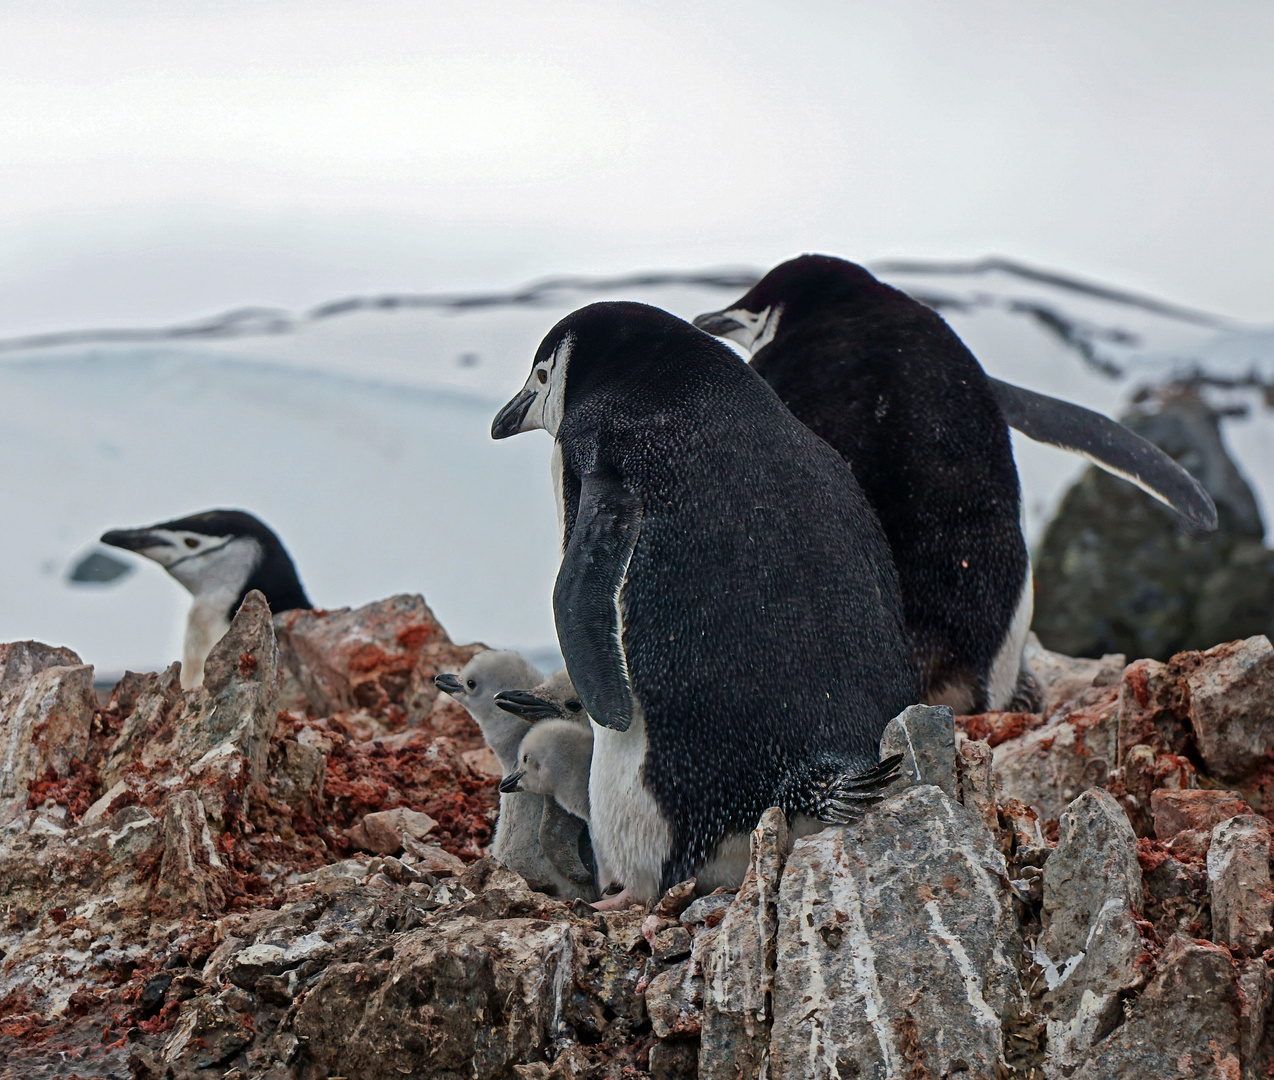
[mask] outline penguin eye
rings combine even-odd
[[[548,372],[543,368],[539,368],[536,373],[536,376],[540,384],[546,384],[548,380]]]
[[[467,680],[466,684],[469,690],[473,690],[476,689],[476,680],[472,679]]]
[[[582,708],[581,703],[577,700],[572,699],[565,702],[565,708],[573,713],[578,713]]]
[[[188,536],[184,541],[186,547],[192,549],[198,547],[199,543],[197,539]]]

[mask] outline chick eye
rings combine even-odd
[[[537,370],[536,376],[540,384],[545,384],[548,380],[548,372],[542,368]]]
[[[196,548],[199,544],[198,540],[194,538],[188,537],[184,541],[186,547],[191,549]]]
[[[573,713],[578,713],[582,708],[581,703],[577,700],[572,699],[565,702],[565,708]]]
[[[465,683],[469,690],[473,690],[476,689],[476,680],[470,679]]]

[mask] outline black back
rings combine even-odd
[[[621,596],[623,645],[631,687],[646,716],[648,744],[644,781],[674,829],[674,849],[664,880],[678,881],[703,864],[725,834],[749,829],[776,798],[785,776],[822,753],[833,752],[862,767],[875,765],[884,724],[915,699],[899,590],[884,535],[854,476],[837,455],[788,412],[768,385],[720,342],[661,310],[633,303],[600,303],[581,309],[557,325],[540,349],[542,359],[568,334],[572,340],[559,442],[563,458],[566,544],[577,522],[582,476],[609,474],[641,504],[640,527]],[[577,690],[584,686],[566,655]]]
[[[313,607],[301,583],[293,561],[276,534],[255,516],[240,510],[215,509],[157,524],[150,528],[194,532],[210,536],[241,536],[253,538],[261,544],[264,555],[230,609],[229,618],[234,616],[247,593],[255,589],[262,592],[274,614],[296,609],[309,609]]]
[[[837,258],[807,255],[775,268],[734,307],[755,311],[781,304],[782,312],[774,339],[755,354],[751,362],[795,416],[826,441],[849,463],[886,532],[900,579],[906,619],[924,697],[929,701],[951,686],[967,685],[972,691],[971,711],[985,709],[985,677],[1010,625],[1027,572],[1028,556],[1020,525],[1020,488],[1006,421],[978,361],[936,312],[873,277],[866,269]]]

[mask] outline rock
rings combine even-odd
[[[694,1042],[678,1040],[657,1043],[651,1050],[649,1057],[649,1069],[651,1080],[694,1080],[698,1075],[697,1069],[698,1047]]]
[[[55,649],[32,641],[0,645],[0,825],[10,821],[26,808],[31,787],[40,779],[66,779],[70,774],[73,760],[82,760],[87,754],[90,727],[97,702],[93,692],[93,670],[68,649]]]
[[[1034,676],[1041,691],[1041,714],[1050,715],[1062,704],[1080,696],[1086,690],[1093,687],[1102,687],[1117,684],[1125,665],[1124,654],[1107,654],[1098,659],[1090,659],[1085,656],[1070,656],[1044,648],[1033,630],[1029,634],[1023,653],[1024,663]]]
[[[889,790],[894,793],[905,787],[920,784],[938,785],[952,799],[957,793],[954,716],[951,707],[945,706],[912,705],[889,722],[881,736],[880,751],[882,759],[897,754],[903,754],[902,775]]]
[[[1269,753],[1274,752],[1274,725],[1269,724],[1270,702],[1274,700],[1274,648],[1263,635],[1216,646],[1206,651],[1175,656],[1170,666],[1176,676],[1184,683],[1189,719],[1200,754],[1211,773],[1223,779],[1242,780],[1267,762]]]
[[[1156,790],[1151,795],[1151,808],[1153,815],[1155,835],[1161,840],[1168,841],[1186,829],[1206,830],[1210,833],[1214,826],[1235,816],[1253,813],[1240,793],[1231,791],[1208,789],[1204,790]]]
[[[389,704],[401,707],[410,721],[418,724],[431,709],[438,694],[432,678],[442,670],[460,670],[482,645],[454,646],[420,595],[399,595],[351,610],[285,612],[275,619],[285,663],[319,716],[361,707],[384,710]]]
[[[1121,679],[1119,701],[1120,731],[1120,757],[1126,756],[1133,746],[1140,744],[1149,746],[1158,754],[1184,755],[1191,743],[1189,725],[1186,719],[1182,691],[1176,674],[1167,664],[1151,659],[1140,659],[1127,666]]]
[[[119,732],[109,750],[101,772],[103,786],[112,790],[119,784],[124,770],[136,759],[141,758],[145,741],[150,737],[172,728],[185,705],[185,700],[180,683],[180,662],[174,662],[163,673],[143,675],[131,688],[129,696],[133,698],[133,702]]]
[[[1246,1076],[1242,1054],[1245,1015],[1250,1006],[1240,986],[1237,968],[1226,951],[1218,946],[1176,935],[1169,939],[1159,960],[1157,974],[1133,1007],[1127,1020],[1073,1074],[1073,1080],[1144,1080],[1153,1076],[1181,1080],[1240,1080]]]
[[[965,740],[960,744],[956,760],[958,777],[959,801],[994,835],[999,835],[999,827],[995,787],[992,771],[993,759],[992,749],[985,741]]]
[[[823,1080],[851,1076],[880,1080],[911,1075],[993,1077],[1004,1067],[1005,1026],[1025,1013],[1025,1002],[1015,965],[1020,949],[1004,860],[992,838],[975,818],[934,786],[917,786],[892,796],[857,823],[798,839],[783,871],[778,910],[777,957],[769,1071],[774,1080]]]
[[[1160,393],[1157,412],[1146,402],[1123,421],[1174,457],[1196,476],[1216,502],[1220,525],[1214,534],[1191,536],[1181,530],[1175,513],[1118,478],[1091,467],[1064,496],[1033,561],[1035,596],[1033,626],[1045,646],[1076,657],[1116,653],[1165,661],[1178,652],[1209,647],[1220,641],[1271,631],[1270,613],[1274,608],[1274,572],[1261,546],[1265,532],[1253,493],[1227,455],[1219,430],[1219,414],[1189,388],[1173,387]]]
[[[684,926],[677,925],[665,929],[656,934],[652,950],[652,954],[656,960],[665,961],[673,960],[686,955],[690,952],[692,938],[690,933]]]
[[[1123,757],[1123,765],[1112,773],[1107,787],[1120,801],[1137,835],[1142,836],[1155,834],[1154,807],[1156,794],[1166,791],[1177,792],[1193,789],[1196,771],[1190,761],[1183,756],[1157,753],[1151,745],[1137,743],[1128,748]]]
[[[487,746],[476,750],[465,751],[461,755],[466,764],[475,774],[499,778],[503,776],[503,769],[493,751]]]
[[[404,860],[410,860],[409,866],[417,872],[441,876],[452,875],[462,873],[465,868],[464,862],[435,843],[420,843],[404,836],[402,843],[405,855]]]
[[[996,748],[993,753],[993,768],[997,786],[1004,797],[1019,800],[1036,808],[1045,820],[1059,817],[1066,806],[1087,788],[1101,786],[1109,780],[1117,762],[1118,734],[1117,687],[1111,686],[1098,690],[1096,699],[1081,707],[1057,714],[1052,721]]]
[[[779,808],[770,808],[762,816],[750,839],[750,862],[743,883],[710,940],[696,954],[704,975],[703,1008],[699,1073],[701,1080],[749,1080],[763,1075],[771,1017],[769,1006],[775,971],[774,949],[780,876],[789,845],[788,822]]]
[[[1270,887],[1271,829],[1268,820],[1252,814],[1242,814],[1216,824],[1212,831],[1207,857],[1207,871],[1214,941],[1241,949],[1248,956],[1257,955],[1274,943],[1274,929],[1271,922],[1274,911],[1274,890]]]
[[[735,892],[721,890],[695,900],[687,906],[680,916],[680,921],[687,926],[703,925],[716,926],[724,912],[728,909],[735,897]]]
[[[400,807],[392,810],[377,812],[365,815],[359,823],[346,831],[347,838],[358,848],[380,854],[391,855],[403,850],[406,839],[421,841],[437,827],[437,822],[427,814]]]
[[[652,909],[652,914],[656,916],[676,919],[694,901],[696,883],[694,879],[689,879],[673,886],[658,900]]]
[[[164,823],[164,849],[155,899],[172,912],[203,914],[222,910],[225,898],[222,886],[226,868],[212,839],[203,803],[194,791],[186,790],[172,795],[167,801]]]
[[[1091,789],[1077,798],[1060,818],[1058,844],[1044,866],[1042,924],[1034,958],[1043,973],[1046,990],[1044,998],[1052,1072],[1057,1076],[1085,1060],[1091,1050],[1122,1018],[1122,997],[1144,984],[1143,943],[1134,919],[1144,905],[1136,839],[1122,809],[1109,793]]]
[[[1161,844],[1157,845],[1152,841],[1142,839],[1139,843],[1139,859],[1142,871],[1145,916],[1153,925],[1161,940],[1165,941],[1174,934],[1181,933],[1189,937],[1206,937],[1210,932],[1210,910],[1207,875],[1205,871],[1180,861]]]
[[[651,1021],[653,1033],[660,1039],[696,1036],[700,1034],[702,1023],[702,1002],[703,980],[692,961],[688,960],[673,965],[654,977],[648,985],[645,993],[646,1011]]]

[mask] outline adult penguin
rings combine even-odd
[[[1097,413],[988,378],[976,359],[938,313],[844,259],[808,254],[778,266],[728,309],[697,317],[695,326],[738,342],[752,353],[751,366],[766,379],[791,412],[847,460],[884,527],[899,575],[907,624],[924,702],[950,705],[959,713],[1033,706],[1034,685],[1020,658],[1031,621],[1033,594],[1028,553],[1021,526],[1020,489],[1008,428],[1011,424],[1031,437],[1084,455],[1179,510],[1190,528],[1215,528],[1215,508],[1198,483],[1156,447]]]
[[[493,438],[542,427],[554,438],[554,478],[563,530],[563,555],[552,601],[566,669],[596,728],[590,783],[590,825],[599,866],[625,888],[607,906],[643,901],[692,874],[703,888],[740,882],[747,861],[747,837],[766,807],[780,805],[797,824],[846,820],[887,778],[893,763],[878,764],[878,742],[886,722],[916,698],[898,586],[883,533],[855,478],[836,453],[790,414],[767,384],[724,345],[664,311],[636,303],[610,302],[585,306],[559,322],[539,345],[526,386],[496,415]]]

